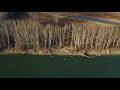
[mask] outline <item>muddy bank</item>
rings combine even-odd
[[[84,51],[86,50],[76,51],[71,51],[63,48],[61,49],[57,49],[53,51],[43,50],[45,49],[41,50],[40,50],[36,52],[32,50],[25,51],[21,50],[13,51],[15,50],[5,50],[0,53],[3,54],[27,54],[42,55],[74,55],[85,56],[96,55],[94,56],[108,55],[120,55],[120,48],[114,48],[107,50],[98,50],[100,51],[96,50],[92,50]]]

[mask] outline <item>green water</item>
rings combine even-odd
[[[46,78],[83,78],[97,78],[95,77],[102,78],[113,78],[120,77],[120,56],[109,56],[93,57],[89,58],[77,56],[53,56],[55,57],[48,56],[22,55],[0,55],[0,78],[4,78],[2,77],[9,78]]]

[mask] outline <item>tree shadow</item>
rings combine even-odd
[[[29,16],[27,12],[8,12],[6,18],[7,19],[20,19],[20,20],[28,18]]]

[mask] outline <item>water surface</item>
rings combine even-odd
[[[120,25],[120,23],[118,22],[107,20],[95,18],[82,16],[76,15],[71,15],[73,16],[68,16],[66,17],[77,19],[79,19],[91,21],[102,23],[109,24],[113,24]]]
[[[57,78],[55,77],[62,78],[99,78],[108,78],[112,77],[113,78],[120,77],[120,56],[105,56],[88,58],[84,57],[76,56],[52,56],[54,57],[48,56],[44,56],[26,55],[0,55],[0,77],[3,78],[1,77],[12,78],[10,77],[14,78],[18,77],[19,78]]]

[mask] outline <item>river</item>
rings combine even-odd
[[[95,57],[93,56],[90,58],[78,56],[60,56],[54,55],[56,56],[52,56],[46,55],[48,56],[26,55],[14,55],[10,54],[12,55],[0,55],[0,78],[113,78],[120,77],[120,56],[105,56]]]
[[[66,17],[75,19],[79,19],[84,20],[97,22],[101,23],[110,24],[116,25],[120,25],[120,22],[118,22],[107,20],[95,18],[82,16],[78,15],[72,15],[70,16],[66,16]]]

